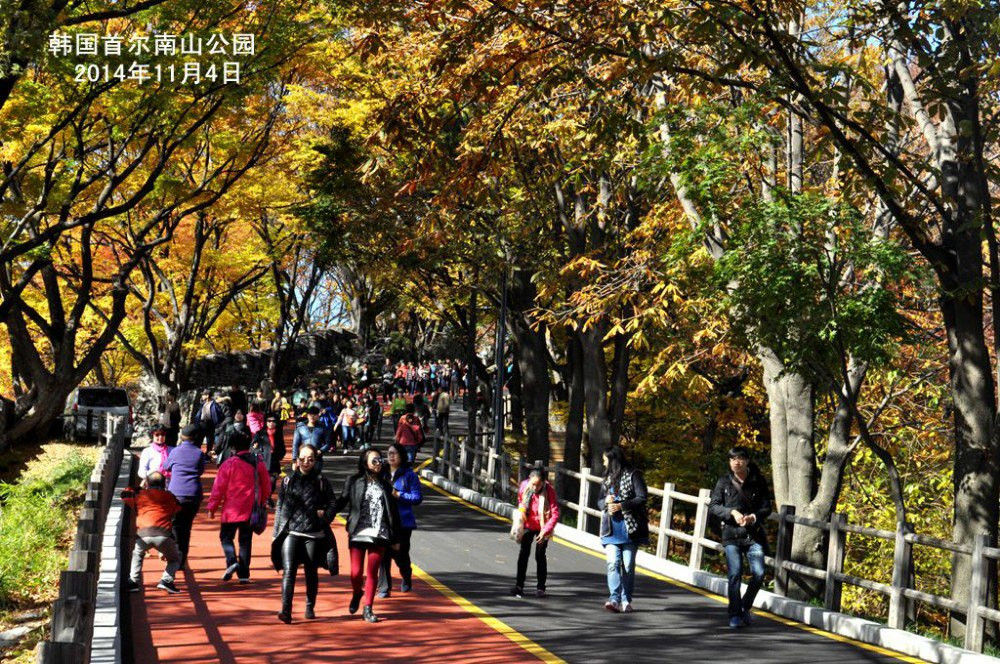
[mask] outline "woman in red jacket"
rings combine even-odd
[[[536,577],[536,597],[546,597],[547,562],[546,555],[547,545],[559,520],[559,505],[554,489],[546,480],[546,471],[542,468],[533,468],[528,478],[521,483],[518,493],[518,509],[524,530],[519,534],[520,550],[517,565],[517,577],[515,586],[510,591],[514,597],[522,597],[532,541],[535,543]]]
[[[250,437],[244,432],[239,432],[230,441],[236,454],[225,460],[219,468],[207,505],[212,520],[221,505],[220,541],[225,555],[227,568],[222,578],[226,581],[230,580],[233,574],[237,572],[240,583],[249,583],[252,538],[253,532],[250,521],[255,499],[257,504],[264,505],[271,492],[271,485],[267,467],[255,456],[249,453]],[[234,544],[234,537],[238,532],[239,552],[238,557]]]

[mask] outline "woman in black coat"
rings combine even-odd
[[[282,594],[282,608],[277,618],[286,624],[291,622],[291,606],[298,567],[303,565],[306,583],[305,619],[315,619],[315,605],[318,588],[318,567],[327,567],[333,575],[337,573],[337,552],[330,525],[336,513],[336,496],[329,483],[316,468],[318,451],[308,443],[300,448],[297,468],[281,484],[275,515],[274,538],[272,545],[272,562],[278,571],[283,571]]]
[[[379,620],[373,612],[373,604],[381,561],[388,548],[398,549],[397,541],[401,530],[400,517],[392,486],[380,472],[383,460],[379,450],[370,449],[362,452],[359,458],[358,472],[346,480],[343,494],[336,500],[336,513],[349,505],[347,524],[348,542],[351,559],[351,576],[353,595],[349,607],[350,614],[356,613],[363,597],[364,601],[364,621],[373,623]]]

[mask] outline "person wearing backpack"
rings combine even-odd
[[[607,581],[610,595],[604,607],[613,612],[631,613],[633,609],[633,593],[635,574],[635,563],[638,547],[649,543],[648,515],[646,510],[647,488],[641,472],[633,469],[626,459],[622,448],[618,445],[611,445],[604,451],[603,458],[606,474],[600,488],[598,507],[601,511],[600,537],[606,553],[607,567]]]
[[[736,446],[729,450],[729,473],[719,478],[712,492],[709,507],[711,514],[722,522],[722,544],[725,550],[728,572],[728,605],[729,627],[735,629],[750,626],[753,601],[762,585],[765,571],[764,560],[768,547],[764,525],[772,510],[768,484],[756,465],[750,461],[750,452],[746,447]],[[750,570],[751,578],[744,596],[740,596],[744,555]]]
[[[406,409],[403,416],[399,421],[395,434],[395,441],[402,445],[407,453],[408,461],[411,465],[415,462],[417,451],[424,441],[424,431],[423,426],[420,420],[415,414],[415,406],[411,403],[406,405]]]
[[[535,544],[536,578],[536,597],[546,597],[547,566],[547,545],[552,536],[560,514],[557,497],[551,484],[546,481],[546,470],[536,467],[531,470],[527,479],[522,482],[518,491],[518,506],[517,523],[519,527],[513,538],[521,544],[517,564],[516,583],[509,594],[521,599],[526,578],[527,568],[532,543]]]
[[[315,604],[318,591],[318,568],[325,567],[332,574],[338,574],[337,550],[330,524],[335,516],[336,493],[317,468],[318,451],[311,444],[300,446],[297,466],[290,476],[286,476],[280,486],[275,514],[271,558],[276,571],[283,572],[281,609],[277,618],[287,624],[291,622],[291,608],[298,566],[303,566],[306,585],[305,619],[315,619]]]
[[[232,436],[230,441],[234,454],[219,467],[207,505],[210,518],[214,519],[217,511],[221,508],[220,540],[226,560],[226,569],[222,579],[228,582],[236,572],[241,584],[249,583],[253,527],[251,523],[255,505],[264,506],[271,493],[271,485],[267,467],[255,456],[249,453],[251,439],[247,433]],[[239,546],[238,556],[234,544],[234,538],[238,535]]]

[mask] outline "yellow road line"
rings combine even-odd
[[[754,614],[788,626],[837,641],[853,645],[866,650],[912,664],[919,664],[926,661],[830,632],[759,609],[754,609]],[[698,594],[717,602],[727,605],[728,599],[697,587],[638,566],[637,571],[642,574]],[[511,523],[511,520],[484,509],[446,491],[421,477],[422,482],[444,496],[469,508],[505,523]],[[603,560],[606,558],[603,554],[558,537],[553,537],[554,541],[569,548]]]
[[[414,575],[462,608],[473,615],[485,624],[510,640],[541,661],[554,664],[559,663],[564,663],[565,661],[511,627],[460,595],[414,564],[412,566]]]
[[[560,658],[456,592],[419,567],[411,561],[413,574],[456,604],[473,615],[486,625],[499,633],[541,661],[551,664],[565,664],[565,660]],[[346,525],[346,521],[343,516],[338,515],[335,520],[342,525]],[[422,482],[442,492],[442,494],[451,497],[448,493],[440,490],[421,478]],[[421,470],[434,459],[427,459],[416,470]],[[464,500],[458,499],[462,503],[475,509],[480,509]],[[481,510],[484,514],[495,516],[485,510]]]

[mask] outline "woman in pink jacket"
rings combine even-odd
[[[246,420],[252,438],[259,431],[265,429],[265,416],[264,409],[260,402],[256,401],[250,404]]]
[[[272,491],[267,467],[254,455],[248,452],[251,440],[247,432],[237,432],[230,441],[235,454],[223,462],[219,468],[207,505],[210,517],[214,519],[217,510],[221,507],[220,540],[226,560],[226,570],[222,578],[227,582],[237,571],[240,584],[249,583],[249,571],[253,531],[250,520],[255,498],[258,504],[264,505]],[[234,538],[238,533],[239,555],[235,551]]]
[[[516,584],[511,590],[511,595],[519,598],[523,596],[523,591],[532,541],[535,543],[536,577],[536,597],[546,597],[547,562],[546,555],[547,545],[552,536],[560,514],[558,502],[554,489],[546,480],[546,471],[541,468],[533,468],[528,478],[521,483],[518,493],[518,509],[524,532],[519,532],[520,551],[517,564],[517,575]]]

